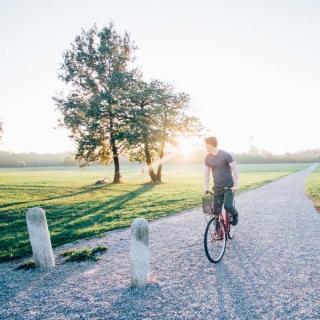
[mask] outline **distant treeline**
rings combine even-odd
[[[15,153],[4,151],[0,151],[0,167],[5,168],[14,167],[48,167],[61,166],[68,167],[73,166],[77,166],[80,164],[75,160],[75,156],[71,152],[57,153],[47,153],[43,154],[33,153]],[[125,158],[123,158],[123,163],[130,162]],[[99,163],[93,163],[90,165],[99,165]]]
[[[320,149],[315,149],[311,150],[306,150],[293,153],[288,153],[277,155],[279,154],[273,154],[269,152],[264,151],[244,153],[235,155],[235,157],[239,163],[309,163],[320,162]]]
[[[276,154],[256,148],[252,148],[249,152],[237,154],[232,153],[234,157],[237,162],[245,164],[246,163],[258,164],[269,163],[309,163],[320,162],[320,149],[305,150],[292,153]],[[189,164],[204,163],[205,152],[201,150],[198,150],[187,156],[178,155],[167,162],[172,163],[191,163]]]
[[[79,164],[75,159],[73,154],[68,152],[51,154],[51,153],[42,154],[34,153],[15,153],[3,151],[0,151],[0,167],[4,168],[15,167],[41,167],[62,166],[66,167],[71,166],[78,166]],[[306,150],[293,153],[287,153],[279,155],[257,149],[246,153],[234,154],[235,159],[240,163],[297,163],[302,162],[307,163],[320,162],[320,149]],[[205,155],[204,151],[198,150],[187,156],[179,155],[173,156],[166,161],[171,164],[183,163],[190,164],[202,164]],[[119,161],[123,164],[130,164],[129,160],[125,157],[121,156]],[[90,165],[100,165],[96,162]]]
[[[69,153],[54,153],[56,154],[48,153],[43,154],[33,153],[15,153],[3,151],[0,151],[0,167],[34,167],[53,166],[74,165],[76,164],[72,162],[73,158]]]

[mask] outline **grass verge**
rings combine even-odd
[[[311,173],[306,182],[306,191],[308,195],[314,202],[316,208],[320,213],[320,167],[318,164],[318,167]]]

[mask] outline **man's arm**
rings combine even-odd
[[[229,164],[231,168],[234,181],[234,185],[232,189],[233,192],[235,192],[238,188],[239,170],[237,163],[234,161],[233,161]]]
[[[204,174],[204,192],[205,192],[209,191],[209,187],[210,173],[210,167],[209,167],[205,165]]]

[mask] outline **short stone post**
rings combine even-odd
[[[42,208],[36,207],[28,210],[26,214],[27,226],[33,254],[33,258],[36,266],[43,270],[47,270],[53,268],[55,265],[55,263],[51,243],[45,212]]]
[[[131,282],[132,286],[141,288],[145,286],[148,282],[149,278],[149,231],[148,224],[146,220],[142,218],[138,218],[133,221],[131,228],[131,237],[130,254],[131,276]]]

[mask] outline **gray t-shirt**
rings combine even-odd
[[[227,187],[232,187],[234,183],[231,168],[229,164],[234,161],[234,160],[231,154],[227,152],[222,150],[218,150],[218,153],[215,155],[210,154],[212,153],[208,153],[205,159],[205,165],[211,168],[212,169],[214,184],[215,189],[216,188]]]

